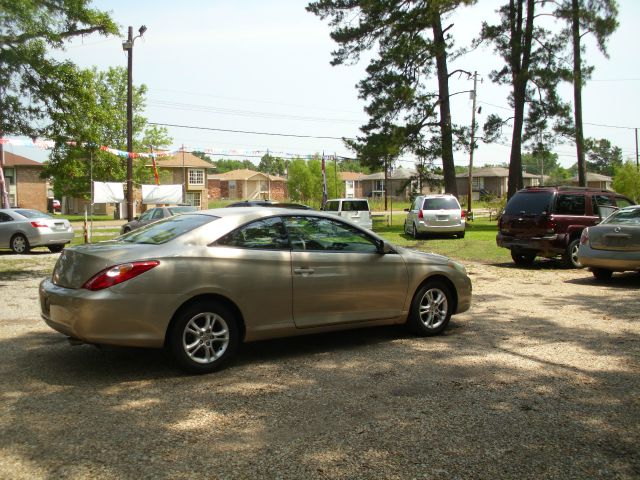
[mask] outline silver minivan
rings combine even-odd
[[[460,238],[464,238],[466,225],[466,217],[456,197],[450,194],[441,194],[437,195],[425,195],[416,197],[412,205],[411,209],[406,209],[407,215],[404,226],[404,231],[416,238],[426,234],[453,234]]]
[[[323,210],[327,212],[347,219],[367,229],[372,230],[372,222],[371,213],[367,199],[347,198],[342,198],[340,199],[331,199],[327,201]]]

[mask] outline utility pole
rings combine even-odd
[[[135,39],[141,37],[147,29],[143,24],[139,29],[139,36],[133,37],[133,26],[128,26],[128,36],[127,41],[122,43],[123,50],[128,52],[127,99],[127,178],[127,217],[128,221],[133,221],[133,155],[132,157],[133,148],[132,138],[133,134],[133,107],[132,103],[133,99],[132,86],[133,49]]]
[[[636,158],[636,162],[637,170],[640,170],[639,156],[638,147],[638,128],[635,128],[635,140]]]
[[[472,171],[473,166],[474,144],[474,140],[476,124],[475,120],[476,110],[476,103],[477,81],[477,71],[474,71],[474,84],[472,94],[472,120],[471,127],[470,150],[469,166],[468,177],[468,187],[467,210],[469,215],[472,211],[472,180],[473,176]]]

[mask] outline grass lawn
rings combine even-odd
[[[373,230],[384,238],[397,245],[440,254],[448,256],[454,259],[487,262],[494,262],[511,261],[510,252],[506,249],[496,246],[497,223],[483,217],[467,223],[465,238],[461,239],[449,237],[414,239],[403,231],[405,215],[393,215],[393,225],[388,226],[382,221],[375,221]]]

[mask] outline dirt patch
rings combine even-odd
[[[588,271],[563,269],[555,262],[539,262],[531,270],[505,265],[467,264],[474,286],[472,310],[454,318],[444,335],[426,339],[413,337],[401,328],[379,328],[280,340],[244,345],[234,363],[219,373],[195,377],[182,375],[160,351],[72,346],[40,321],[36,288],[42,266],[39,258],[31,273],[0,275],[0,379],[0,478],[47,478],[55,476],[117,478],[361,478],[445,478],[590,478],[633,479],[640,477],[640,327],[638,322],[640,274],[616,274],[609,284],[597,284]]]

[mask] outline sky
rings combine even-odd
[[[93,7],[110,12],[120,28],[122,38],[93,36],[75,40],[56,57],[69,59],[83,67],[127,66],[127,55],[121,47],[129,25],[137,32],[141,25],[148,26],[144,36],[136,40],[133,52],[133,82],[148,86],[146,117],[150,122],[201,127],[197,129],[169,127],[174,148],[209,149],[232,156],[214,158],[248,158],[256,162],[267,150],[274,155],[309,155],[321,153],[353,157],[340,138],[355,137],[367,119],[355,85],[364,77],[365,63],[334,67],[330,65],[331,53],[337,46],[330,38],[329,24],[304,10],[307,2],[292,0],[201,0],[183,0],[179,2],[164,0],[94,0]],[[589,39],[585,60],[596,67],[593,78],[583,90],[585,136],[608,139],[622,149],[624,158],[636,160],[635,128],[640,126],[640,66],[637,49],[640,44],[640,2],[636,0],[619,0],[620,26],[608,42],[609,59],[603,56]],[[458,68],[479,72],[477,100],[483,111],[476,120],[481,124],[490,112],[510,116],[507,99],[510,89],[490,83],[489,73],[501,63],[489,47],[481,47],[448,66],[451,71]],[[463,9],[449,20],[457,46],[465,46],[478,34],[481,21],[497,22],[495,11],[505,0],[480,0],[476,6]],[[507,163],[509,159],[511,128],[506,128],[504,140],[497,144],[481,145],[474,153],[474,165]],[[452,97],[452,115],[454,123],[470,125],[471,119],[471,98],[465,93]],[[575,162],[575,146],[570,143],[555,147],[561,164],[567,167]],[[46,153],[34,149],[7,146],[7,150],[38,160],[46,159]],[[450,88],[452,92],[471,90],[472,80],[453,77]],[[468,153],[461,151],[454,154],[456,165],[468,165]],[[572,88],[567,83],[561,91],[564,98],[572,99]],[[414,163],[410,157],[403,157],[399,164],[408,168]],[[233,133],[218,130],[239,130],[252,133]]]

